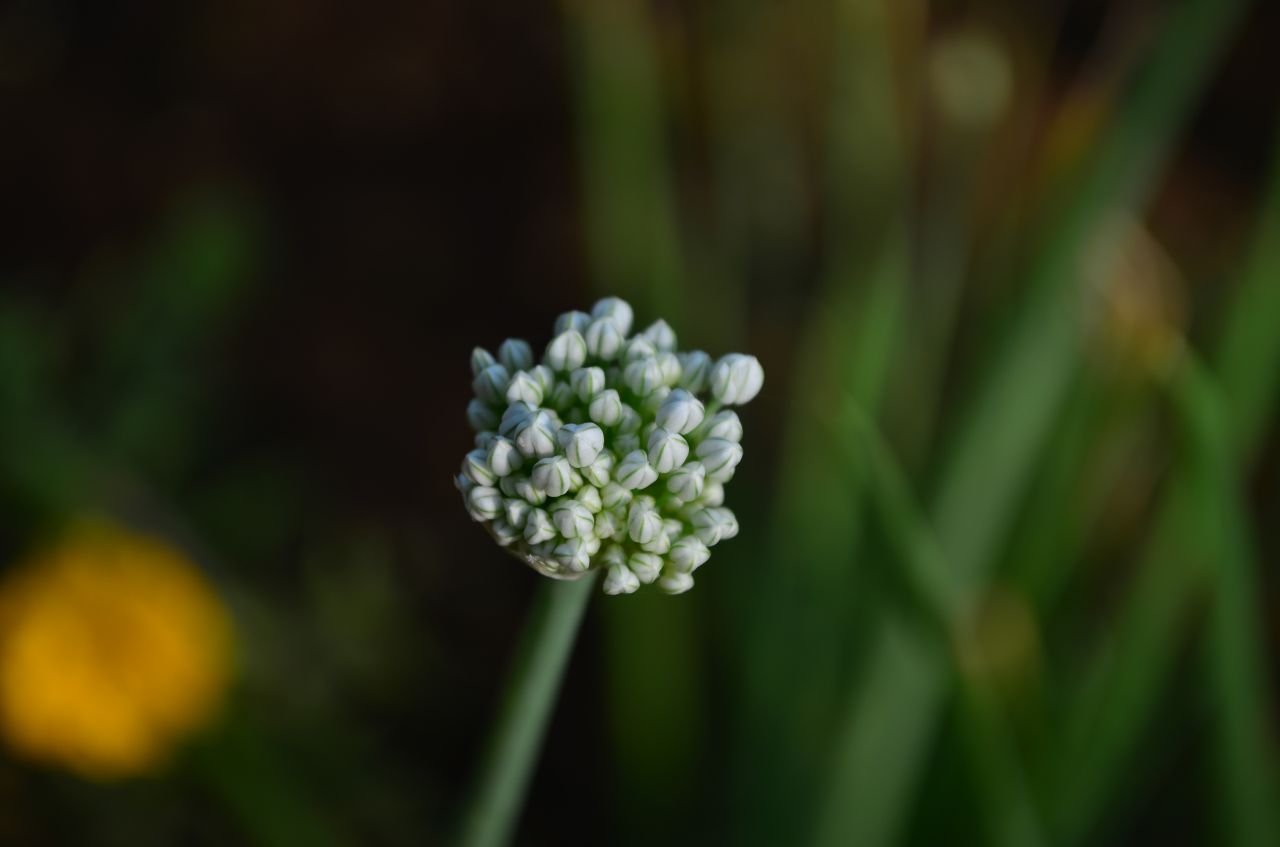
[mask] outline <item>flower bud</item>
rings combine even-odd
[[[650,464],[644,451],[637,449],[628,453],[618,465],[615,470],[615,476],[617,483],[623,487],[631,490],[642,489],[656,481],[658,474]]]
[[[593,306],[591,314],[594,319],[608,318],[614,322],[621,334],[625,336],[630,332],[633,321],[633,311],[630,305],[619,298],[613,297],[608,297],[600,300]]]
[[[627,525],[629,539],[641,545],[647,544],[663,533],[662,517],[656,510],[640,508],[641,504],[633,503],[628,513]]]
[[[551,511],[551,518],[556,527],[565,538],[576,538],[580,536],[591,534],[594,528],[594,515],[579,501],[572,499],[557,504]]]
[[[499,364],[494,364],[488,366],[477,375],[473,381],[473,389],[478,398],[488,403],[496,404],[504,400],[510,376],[506,368]]]
[[[665,385],[661,385],[651,393],[641,399],[639,406],[639,412],[646,418],[651,418],[656,415],[658,411],[668,398],[672,390]]]
[[[589,466],[600,454],[604,447],[604,434],[600,427],[592,422],[583,424],[567,424],[561,427],[557,434],[558,443],[573,467],[582,468]]]
[[[521,538],[522,534],[520,530],[512,526],[506,521],[504,517],[498,516],[489,526],[490,531],[495,540],[502,546],[510,546]]]
[[[497,426],[498,434],[505,437],[513,437],[522,424],[533,416],[536,410],[532,407],[522,402],[518,402],[509,405],[502,415],[500,422]]]
[[[526,371],[532,368],[535,363],[531,347],[527,342],[521,339],[507,339],[499,346],[498,359],[510,372]]]
[[[492,430],[498,424],[498,416],[489,405],[476,397],[469,402],[466,412],[467,420],[472,429],[478,431]]]
[[[508,403],[522,403],[532,406],[538,406],[542,403],[544,396],[543,388],[536,378],[524,371],[519,371],[511,378],[506,391],[505,398]]]
[[[497,436],[490,443],[486,458],[488,465],[496,476],[505,477],[519,468],[523,462],[523,458],[513,442],[506,438]]]
[[[706,473],[705,468],[699,460],[687,463],[673,472],[667,480],[668,491],[681,500],[687,502],[695,500],[701,496],[704,490]]]
[[[591,356],[604,361],[613,361],[620,354],[626,339],[614,320],[603,318],[594,321],[585,329],[584,336],[588,352]]]
[[[647,456],[650,464],[659,474],[668,473],[683,465],[689,454],[689,445],[681,435],[661,428],[656,428],[647,440]]]
[[[531,478],[523,476],[513,477],[504,478],[504,482],[508,479],[515,479],[514,488],[515,496],[525,500],[534,506],[543,505],[548,495],[533,484]]]
[[[673,387],[677,385],[681,376],[681,367],[677,356],[669,352],[659,352],[655,357],[658,363],[662,377],[662,385],[669,387]]]
[[[472,489],[476,487],[476,483],[470,479],[462,475],[456,475],[454,479],[455,488],[464,496],[464,501]]]
[[[539,364],[531,369],[527,369],[531,376],[536,380],[543,390],[544,397],[550,394],[556,383],[555,374],[550,368],[543,364]]]
[[[739,531],[739,524],[733,512],[727,508],[721,507],[714,510],[722,528],[721,540],[728,540],[736,537]]]
[[[641,336],[635,336],[624,343],[621,353],[621,358],[624,364],[643,359],[654,358],[658,352],[649,341]]]
[[[601,489],[610,482],[614,463],[613,455],[607,451],[602,451],[592,463],[581,470],[584,480]]]
[[[704,438],[718,438],[740,443],[743,436],[743,427],[737,414],[733,410],[727,409],[718,412],[710,418],[705,427],[702,434]]]
[[[606,387],[606,379],[603,369],[596,367],[588,367],[575,370],[570,377],[570,384],[573,392],[583,403],[588,403]]]
[[[598,393],[590,402],[588,409],[588,415],[591,420],[603,426],[614,426],[622,420],[623,412],[623,404],[617,391],[613,389],[607,389]]]
[[[502,497],[496,488],[477,485],[468,492],[467,501],[473,517],[476,521],[491,521],[501,513],[503,505]]]
[[[493,440],[499,437],[497,434],[491,431],[483,431],[477,433],[474,439],[475,447],[484,451],[487,453],[490,446]]]
[[[617,430],[624,433],[634,433],[639,431],[643,423],[641,415],[633,408],[624,404],[621,413],[621,418],[616,425]]]
[[[530,544],[539,544],[550,540],[556,537],[556,528],[545,510],[538,508],[532,508],[526,518],[524,530],[524,539]]]
[[[673,567],[680,571],[693,572],[710,558],[710,551],[705,543],[695,536],[686,536],[679,539],[671,546],[667,559]]]
[[[606,509],[614,509],[626,505],[632,501],[633,493],[616,481],[610,481],[601,490],[602,505]]]
[[[583,333],[591,321],[590,316],[583,312],[579,311],[569,311],[558,316],[554,324],[553,331],[557,334],[561,334],[571,330]]]
[[[466,453],[462,465],[462,475],[477,485],[484,486],[491,486],[495,484],[497,476],[487,463],[486,455],[484,451],[478,448]]]
[[[699,501],[702,505],[714,507],[723,505],[725,495],[723,483],[712,481],[707,481],[704,486]]]
[[[763,384],[764,376],[762,367],[756,357],[742,354],[728,354],[717,361],[711,373],[711,391],[714,398],[727,405],[738,405],[747,403],[757,395]]]
[[[672,541],[665,531],[659,531],[650,541],[640,545],[643,551],[660,555],[664,555],[671,549]]]
[[[504,500],[504,516],[507,522],[514,527],[522,529],[525,525],[529,514],[533,507],[525,500],[512,497]]]
[[[725,514],[729,510],[717,508],[705,508],[693,514],[691,521],[694,528],[694,534],[708,546],[713,546],[720,541],[732,537],[737,531],[736,519],[733,518],[732,513]]]
[[[666,568],[658,584],[660,588],[665,592],[672,595],[677,595],[688,591],[693,587],[694,579],[689,573],[678,571],[672,568]]]
[[[515,444],[526,457],[545,457],[553,455],[556,450],[556,436],[558,429],[553,417],[545,410],[538,410],[520,422],[515,429],[514,438]]]
[[[567,459],[562,456],[553,456],[539,460],[534,466],[531,475],[532,485],[552,497],[558,497],[568,492],[571,486],[571,473],[572,469]]]
[[[603,506],[600,490],[596,487],[592,485],[581,485],[575,495],[577,500],[593,514],[600,512]]]
[[[607,595],[632,594],[639,588],[640,583],[636,575],[623,565],[615,565],[608,567],[602,588]]]
[[[554,550],[554,558],[567,570],[578,573],[586,572],[590,565],[590,551],[585,539],[575,537],[556,546]]]
[[[595,515],[593,533],[599,539],[625,538],[625,527],[623,522],[616,511],[603,510]]]
[[[707,389],[713,364],[709,355],[702,351],[691,351],[687,353],[681,353],[677,355],[678,360],[681,367],[681,374],[677,385],[695,394],[699,393]]]
[[[557,410],[564,411],[570,408],[574,402],[574,396],[573,391],[567,382],[557,381],[547,401],[548,405]]]
[[[620,544],[615,543],[611,543],[603,546],[595,563],[605,567],[609,567],[626,564],[626,552]]]
[[[472,352],[471,357],[471,369],[474,377],[478,376],[483,370],[495,363],[495,359],[488,351],[481,347],[475,347]]]
[[[724,482],[729,480],[743,455],[743,448],[739,443],[720,438],[709,438],[699,443],[695,453],[707,469],[707,479],[719,482]]]
[[[675,332],[665,320],[658,319],[641,333],[642,337],[649,341],[658,352],[671,352],[676,349],[677,341]]]
[[[641,397],[648,395],[662,384],[662,373],[661,368],[656,358],[648,357],[629,362],[624,370],[623,382],[632,392]]]
[[[701,424],[705,415],[705,408],[702,402],[684,389],[675,389],[669,394],[656,414],[656,423],[661,428],[681,434],[689,434]]]
[[[642,584],[651,584],[658,578],[665,563],[660,555],[639,551],[631,554],[627,561],[628,567]]]
[[[544,356],[544,363],[555,372],[568,372],[580,367],[584,364],[586,356],[586,344],[582,334],[573,328],[560,333],[549,343]]]

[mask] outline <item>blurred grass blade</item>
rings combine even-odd
[[[1212,363],[1231,409],[1231,424],[1238,443],[1248,446],[1250,453],[1258,444],[1275,407],[1280,378],[1280,238],[1276,237],[1280,229],[1280,145],[1276,146],[1268,190],[1255,232],[1252,254],[1248,258],[1232,307],[1227,316]]]
[[[503,694],[503,698],[473,794],[465,811],[459,843],[463,847],[497,847],[511,842],[527,790],[587,602],[598,580],[592,574],[571,582],[542,580]]]
[[[915,667],[919,673],[914,677],[922,693],[928,690],[927,674],[936,670],[941,678],[949,678],[946,665],[953,660],[952,637],[966,638],[970,610],[962,607],[942,552],[912,494],[908,478],[872,421],[855,401],[848,402],[843,420],[842,456],[866,481],[869,500],[888,537],[908,599],[906,620],[889,624],[900,630],[913,629],[922,635],[902,641],[910,646],[897,657]],[[961,713],[969,764],[973,770],[991,843],[1013,847],[1042,844],[1043,840],[1019,759],[997,701],[977,679],[966,679],[963,669],[952,669],[961,679]],[[842,783],[841,776],[857,774],[857,769],[840,770],[827,788],[831,795],[816,843],[822,844],[860,844],[876,835],[862,831],[862,821],[840,817],[852,786]],[[854,751],[870,749],[855,739],[852,743]],[[892,726],[893,719],[887,711],[881,717]],[[880,759],[881,768],[890,760]]]
[[[1107,130],[1046,231],[1030,269],[1030,299],[964,420],[934,503],[935,527],[965,591],[979,593],[999,544],[1008,533],[1015,509],[1078,366],[1078,333],[1075,285],[1078,256],[1099,223],[1115,210],[1140,202],[1165,158],[1173,138],[1222,51],[1246,3],[1241,0],[1189,0],[1176,7]],[[878,847],[897,840],[941,712],[946,687],[939,664],[898,632],[890,619],[872,647],[871,668],[853,694],[845,731],[850,739],[837,772],[846,795],[832,800],[828,811],[848,828],[829,823],[826,843],[856,843],[864,847]],[[891,714],[892,724],[879,724]]]

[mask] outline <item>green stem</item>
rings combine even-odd
[[[588,599],[596,581],[593,574],[571,582],[546,581],[541,585],[518,649],[477,782],[466,811],[458,844],[464,847],[496,847],[510,842],[533,770]]]

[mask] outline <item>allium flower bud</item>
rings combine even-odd
[[[708,559],[710,546],[737,534],[737,519],[724,506],[726,485],[742,457],[742,421],[728,408],[708,416],[706,403],[739,405],[759,393],[764,374],[754,357],[734,354],[715,362],[702,351],[679,353],[675,331],[660,319],[630,338],[634,317],[630,305],[613,297],[596,302],[590,317],[578,311],[561,315],[540,364],[528,342],[512,338],[499,346],[496,357],[477,347],[471,360],[475,397],[467,407],[467,418],[476,434],[455,481],[468,511],[502,547],[544,575],[570,580],[590,570],[605,570],[604,588],[607,593],[632,593],[639,585],[658,583],[664,592],[681,593],[693,585],[691,573]]]
[[[491,440],[485,459],[495,476],[506,477],[520,467],[524,459],[512,441],[499,435]]]
[[[603,586],[604,593],[611,595],[628,594],[633,593],[639,588],[640,582],[636,575],[624,565],[610,565],[607,570]]]
[[[656,510],[643,508],[643,504],[633,503],[628,512],[628,535],[631,540],[642,545],[650,543],[663,532],[663,520],[661,516]]]
[[[668,388],[677,386],[682,372],[678,358],[675,354],[668,352],[660,352],[655,356],[662,376],[662,384]]]
[[[495,488],[477,485],[468,492],[467,499],[473,518],[479,521],[491,521],[502,513],[502,498],[500,492]]]
[[[588,414],[591,420],[603,426],[616,426],[623,418],[623,405],[617,390],[611,388],[600,392],[591,400],[588,410]]]
[[[592,485],[581,485],[576,494],[576,499],[594,515],[602,510],[603,506],[600,489]]]
[[[573,467],[584,468],[592,464],[600,454],[604,447],[604,434],[600,427],[592,422],[582,424],[567,424],[561,427],[557,434],[558,443]]]
[[[508,403],[523,403],[533,406],[538,406],[543,402],[544,392],[542,385],[530,373],[523,371],[519,371],[512,377],[507,389],[505,397]]]
[[[609,451],[602,451],[592,463],[581,470],[585,480],[598,488],[602,488],[610,482],[615,460]]]
[[[532,368],[535,363],[531,347],[526,341],[519,339],[507,339],[499,346],[498,359],[510,372],[526,371]]]
[[[477,485],[484,486],[491,486],[495,484],[497,476],[488,464],[485,451],[477,448],[467,453],[462,464],[462,475]]]
[[[664,562],[661,556],[643,551],[638,551],[631,554],[627,563],[629,568],[642,584],[650,584],[657,580],[664,566]]]
[[[674,352],[677,345],[676,333],[665,320],[659,319],[643,331],[642,337],[649,341],[657,352]]]
[[[466,412],[468,424],[476,431],[492,430],[497,424],[498,417],[491,407],[483,401],[477,398],[469,402]]]
[[[586,343],[581,333],[574,329],[570,329],[560,333],[549,343],[544,356],[544,363],[555,372],[567,372],[583,366],[587,354]]]
[[[545,457],[553,455],[556,450],[556,436],[558,428],[553,417],[545,410],[538,410],[524,419],[515,427],[514,440],[521,453],[528,457]]]
[[[621,350],[621,359],[626,363],[656,357],[658,350],[647,340],[640,336],[636,336],[626,342]]]
[[[591,356],[604,361],[613,361],[621,352],[625,339],[614,320],[607,318],[594,320],[583,333],[588,352]]]
[[[681,594],[693,588],[694,580],[691,574],[670,568],[665,569],[659,582],[659,587],[665,592],[672,595]]]
[[[711,391],[715,399],[727,405],[745,404],[755,397],[762,387],[764,376],[762,367],[756,357],[742,354],[728,354],[717,361],[711,375]]]
[[[596,367],[587,367],[574,370],[570,377],[570,384],[573,392],[579,400],[588,404],[594,397],[606,388],[606,378],[603,369]]]
[[[630,305],[619,298],[613,297],[608,297],[600,300],[593,306],[591,314],[593,318],[608,318],[613,321],[622,335],[630,333],[633,322],[633,311]]]
[[[611,481],[604,486],[601,491],[602,504],[605,509],[614,509],[629,504],[633,498],[632,492],[616,481]]]
[[[708,386],[713,363],[709,355],[702,351],[693,351],[686,353],[681,353],[677,355],[678,360],[681,367],[681,375],[677,385],[695,394],[705,391]]]
[[[700,461],[693,461],[685,464],[673,472],[667,480],[668,491],[682,501],[687,502],[695,500],[701,496],[704,489],[706,474],[705,468]]]
[[[572,538],[555,547],[554,554],[555,559],[566,569],[572,572],[581,573],[586,571],[590,565],[590,550],[583,538]]]
[[[724,483],[731,478],[736,467],[743,457],[743,448],[739,443],[720,438],[709,438],[699,443],[695,453],[707,469],[707,479]]]
[[[681,434],[688,434],[698,427],[704,419],[705,407],[697,398],[684,389],[676,389],[669,394],[656,414],[656,423],[661,428]]]
[[[572,499],[559,502],[552,510],[551,514],[552,520],[559,532],[566,538],[574,538],[587,535],[593,532],[595,520],[593,514],[587,507],[577,500]]]
[[[535,464],[531,473],[531,483],[537,488],[552,497],[558,497],[568,492],[571,486],[571,475],[572,469],[567,459],[562,456],[552,456],[540,460]]]
[[[727,409],[718,412],[708,421],[702,433],[704,438],[718,438],[740,443],[743,436],[743,427],[737,414],[732,410]]]
[[[529,544],[538,544],[555,538],[557,533],[556,528],[547,512],[539,508],[531,508],[526,518],[524,530],[524,537]]]
[[[557,335],[572,330],[583,333],[591,321],[591,317],[585,313],[578,311],[571,311],[562,314],[557,317],[553,327],[554,331]]]
[[[661,428],[656,428],[647,440],[647,456],[650,464],[659,474],[668,473],[683,465],[689,454],[689,446],[685,439],[678,434]]]
[[[471,366],[473,377],[478,376],[485,369],[496,362],[495,357],[482,347],[475,347],[472,352],[471,357]]]
[[[623,379],[624,383],[632,392],[641,397],[650,394],[662,384],[662,373],[661,368],[656,358],[649,357],[629,362],[624,370]]]
[[[477,375],[473,381],[473,388],[477,396],[483,401],[496,404],[504,399],[510,378],[509,371],[499,363],[488,366]]]
[[[691,573],[708,560],[710,556],[710,551],[707,545],[700,539],[695,536],[685,536],[676,541],[670,548],[667,559],[675,569]]]
[[[637,449],[628,453],[618,465],[615,470],[615,477],[618,484],[625,488],[633,490],[644,488],[656,481],[658,473],[649,463],[644,451]]]

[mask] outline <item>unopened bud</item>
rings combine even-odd
[[[704,419],[705,408],[702,402],[684,389],[676,389],[671,392],[657,411],[656,422],[659,427],[681,434],[688,434],[698,427]]]
[[[560,333],[549,343],[544,356],[544,363],[555,372],[567,372],[583,366],[586,358],[586,344],[582,334],[573,328]]]
[[[552,456],[539,460],[534,466],[531,473],[531,481],[534,486],[551,497],[558,497],[568,492],[571,486],[571,478],[572,469],[567,459],[562,456]]]
[[[507,339],[499,346],[498,359],[510,372],[527,371],[535,365],[532,349],[526,341],[519,339]]]

